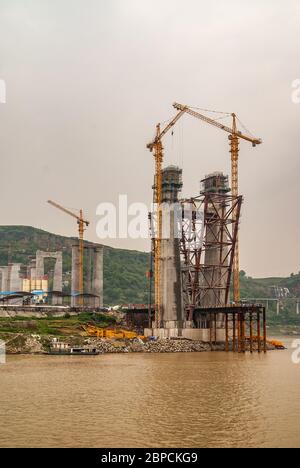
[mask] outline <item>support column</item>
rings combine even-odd
[[[212,351],[212,316],[210,315],[209,323],[210,335],[210,345]]]
[[[266,317],[266,311],[264,307],[263,310],[263,339],[264,353],[268,352],[267,351],[267,334]]]
[[[18,263],[14,264],[9,264],[8,269],[8,291],[11,292],[17,292],[21,291],[22,287],[22,281],[20,277],[20,274],[21,264]]]
[[[250,313],[250,351],[252,355],[253,352],[253,315],[251,311]]]
[[[217,343],[217,315],[215,312],[214,317],[214,336],[215,346]]]
[[[53,285],[53,290],[55,291],[62,292],[62,287],[63,269],[63,265],[62,252],[57,252],[56,255],[56,262],[54,270]],[[52,301],[53,305],[61,305],[62,303],[62,297],[58,296],[54,296]]]
[[[229,350],[229,336],[228,319],[228,315],[226,312],[225,317],[225,337],[226,335],[225,342],[225,351],[228,352]]]
[[[261,333],[260,314],[261,313],[257,312],[257,327],[258,343],[258,353],[261,353]]]
[[[181,328],[183,320],[183,310],[182,293],[181,274],[180,253],[179,239],[175,238],[174,232],[175,218],[175,214],[174,209],[170,209],[170,206],[165,202],[162,208],[163,214],[164,226],[161,244],[161,266],[160,281],[161,303],[161,321],[164,328]],[[165,231],[166,227],[167,234]]]
[[[233,313],[233,352],[236,352],[236,316],[234,312]]]
[[[242,311],[241,316],[241,352],[244,353],[245,353],[246,349],[245,342],[245,315]]]
[[[92,293],[92,271],[93,267],[92,262],[92,248],[90,247],[86,247],[87,251],[87,265],[86,284],[86,288],[85,288],[87,293],[90,294]]]
[[[78,306],[79,302],[78,297],[75,295],[79,293],[79,247],[78,243],[72,245],[72,275],[71,296],[72,294],[71,301],[71,306],[74,307]]]
[[[1,292],[7,292],[8,290],[8,267],[6,266],[4,267],[0,267],[1,281],[0,285],[1,289]]]
[[[161,328],[168,329],[168,333],[173,333],[176,337],[180,333],[183,326],[183,309],[181,275],[180,246],[177,230],[177,218],[179,214],[177,205],[178,199],[178,195],[182,186],[182,170],[174,166],[170,166],[161,171],[161,186],[162,190],[160,204],[159,202],[160,214],[158,221],[158,228],[159,234],[156,240],[155,261],[156,259],[155,272],[155,301],[157,309],[156,313],[155,328]],[[157,329],[156,333],[161,333]],[[156,182],[157,187],[160,185]]]
[[[240,313],[237,313],[237,350],[239,354],[241,350],[240,344],[241,346],[240,333]]]
[[[36,278],[40,278],[44,277],[44,252],[40,251],[37,251],[36,254]]]
[[[95,300],[95,306],[98,307],[103,307],[103,247],[97,247],[94,251],[94,263],[93,274],[92,289],[92,293],[97,296],[98,296]]]
[[[241,352],[241,317],[239,312],[237,315],[237,344],[238,352]]]

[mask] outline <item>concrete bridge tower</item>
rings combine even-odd
[[[178,234],[178,214],[181,214],[181,210],[179,210],[178,197],[182,187],[182,170],[175,166],[169,166],[162,171],[162,236],[161,247],[160,268],[161,273],[160,277],[161,309],[161,321],[157,329],[153,323],[153,329],[147,331],[147,335],[152,334],[159,337],[166,338],[180,335],[183,324],[183,312],[182,289],[180,254],[180,231]]]

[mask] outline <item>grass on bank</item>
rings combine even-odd
[[[0,333],[15,333],[30,334],[63,336],[71,334],[79,334],[83,331],[81,326],[88,323],[93,323],[102,328],[115,325],[117,318],[103,314],[97,314],[85,312],[80,314],[77,316],[71,316],[68,314],[61,318],[50,317],[44,318],[31,317],[31,318],[18,317],[10,318],[0,318]]]

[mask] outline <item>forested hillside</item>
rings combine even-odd
[[[148,303],[148,282],[146,274],[149,269],[149,254],[140,252],[104,247],[104,305],[115,305],[131,303]],[[70,280],[71,262],[71,247],[74,239],[56,235],[36,228],[23,226],[0,226],[0,265],[7,265],[8,261],[19,262],[26,265],[35,256],[36,250],[63,250],[63,266],[65,279]],[[276,316],[276,302],[270,302],[269,315],[269,320],[278,323],[298,323],[300,319],[296,314],[296,298],[300,298],[300,274],[292,274],[287,278],[273,278],[257,279],[249,277],[245,272],[241,272],[241,298],[246,299],[276,298],[275,287],[288,289],[289,293],[287,298],[282,301],[280,317]]]

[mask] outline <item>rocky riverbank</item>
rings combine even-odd
[[[72,346],[85,346],[95,348],[102,354],[139,353],[186,353],[216,351],[225,351],[225,344],[221,343],[213,345],[212,350],[210,344],[199,341],[192,341],[183,339],[148,341],[143,341],[139,339],[129,340],[115,340],[99,339],[83,337],[70,337],[64,338],[60,337],[60,342],[68,344]],[[0,339],[6,343],[6,350],[7,354],[47,354],[54,336],[42,336],[38,335],[5,333],[0,335]],[[268,345],[268,350],[276,349],[272,346]]]
[[[60,341],[70,344],[72,346],[87,346],[95,348],[101,353],[105,354],[128,353],[185,353],[210,351],[211,349],[209,344],[198,341],[180,340],[166,340],[148,341],[144,342],[138,339],[130,340],[106,340],[102,339],[70,337],[64,339],[60,337]],[[7,334],[1,334],[0,339],[6,342],[6,354],[47,354],[52,340],[54,336],[42,336],[36,335],[5,333]],[[216,345],[214,349],[220,351],[224,350],[224,344]]]
[[[6,353],[11,354],[47,354],[54,339],[71,347],[88,347],[96,349],[101,353],[113,354],[120,353],[187,353],[211,351],[225,351],[225,343],[220,343],[211,347],[209,343],[184,339],[143,340],[139,338],[130,339],[101,339],[89,336],[85,327],[92,324],[101,329],[121,329],[128,330],[123,316],[98,313],[85,312],[73,316],[67,313],[62,317],[24,317],[20,315],[13,317],[0,317],[0,339],[6,343]],[[267,349],[275,349],[270,344]],[[136,334],[142,330],[135,330]],[[256,342],[253,347],[258,347]]]
[[[199,341],[177,340],[160,340],[143,342],[139,340],[127,341],[97,341],[97,342],[89,340],[90,344],[96,347],[101,353],[180,353],[203,352],[211,350],[208,344]]]

